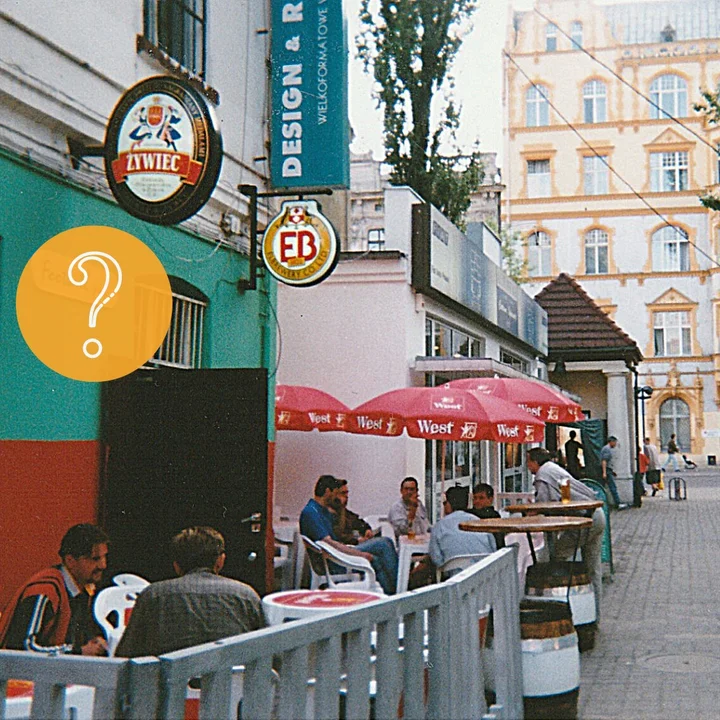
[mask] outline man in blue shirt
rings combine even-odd
[[[616,454],[615,449],[619,443],[615,436],[610,436],[606,445],[602,448],[599,456],[601,463],[603,484],[606,484],[613,498],[616,508],[620,510],[625,509],[629,506],[621,502],[615,481],[616,472],[615,465]]]
[[[333,530],[333,507],[337,493],[345,483],[331,475],[323,475],[317,481],[314,492],[314,497],[308,501],[300,516],[300,533],[314,541],[324,541],[346,554],[363,557],[371,563],[378,581],[386,594],[393,594],[396,588],[398,564],[397,554],[391,539],[379,537],[364,541],[355,546],[346,545],[338,541]]]

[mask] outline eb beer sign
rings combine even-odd
[[[158,76],[141,81],[123,95],[113,111],[107,129],[105,143],[105,168],[109,186],[118,203],[129,213],[143,220],[162,225],[176,224],[195,214],[208,200],[216,184],[222,160],[222,143],[214,116],[202,95],[186,82],[167,76]]]
[[[281,211],[269,224],[263,236],[262,255],[265,266],[275,278],[284,283],[295,286],[311,286],[324,280],[333,270],[337,263],[339,250],[335,232],[330,222],[320,213],[316,200],[294,200],[284,202]]]

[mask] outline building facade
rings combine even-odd
[[[643,2],[612,5],[574,0],[538,0],[531,11],[515,12],[508,28],[505,65],[506,157],[504,219],[524,236],[529,286],[535,294],[562,271],[578,279],[584,289],[638,345],[644,357],[639,366],[639,385],[654,388],[645,404],[646,434],[664,448],[672,432],[677,434],[683,451],[699,458],[720,453],[720,316],[719,217],[699,204],[699,196],[717,188],[719,167],[716,150],[720,132],[693,109],[702,89],[717,89],[720,71],[720,1],[688,0],[679,3]]]
[[[24,343],[15,314],[15,296],[21,271],[34,252],[52,236],[79,225],[105,225],[128,231],[152,249],[170,277],[173,293],[173,316],[168,337],[148,365],[161,373],[242,368],[265,376],[275,361],[274,283],[261,278],[258,291],[241,293],[236,285],[249,274],[247,202],[236,190],[239,182],[266,188],[267,75],[269,3],[242,0],[231,7],[219,0],[182,3],[151,0],[123,3],[77,1],[72,8],[33,0],[0,6],[0,263],[0,471],[5,499],[0,514],[5,542],[0,558],[0,607],[15,585],[34,569],[55,560],[61,534],[74,522],[104,522],[108,510],[103,489],[112,452],[102,427],[109,409],[106,384],[80,382],[60,376],[41,363]],[[103,145],[108,117],[122,93],[143,78],[158,75],[182,77],[204,94],[217,116],[225,145],[220,180],[205,208],[180,226],[160,227],[132,217],[118,206],[109,192],[101,157],[71,157],[71,145]],[[181,418],[154,405],[158,424],[170,438]],[[263,417],[264,457],[273,437]],[[162,440],[156,437],[149,457],[161,455]],[[267,467],[260,468],[267,495]],[[262,206],[261,223],[269,212]]]

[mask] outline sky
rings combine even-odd
[[[502,53],[509,14],[509,6],[516,10],[532,9],[533,0],[477,0],[478,9],[473,18],[473,29],[465,38],[452,71],[456,81],[455,96],[462,106],[458,137],[461,147],[469,148],[479,139],[481,152],[498,152],[498,166],[503,166],[502,99]],[[372,79],[366,75],[354,49],[354,39],[360,28],[358,17],[361,0],[344,0],[348,19],[350,54],[350,121],[355,134],[355,140],[352,145],[353,152],[366,152],[371,149],[378,160],[383,156],[382,129],[382,111],[376,108],[371,96],[373,84]],[[610,4],[629,0],[596,0],[596,4]]]

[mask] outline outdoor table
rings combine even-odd
[[[537,502],[520,504],[507,505],[504,509],[511,513],[520,513],[524,515],[565,515],[570,512],[594,510],[603,506],[603,502],[599,500],[587,500],[583,501],[572,501],[565,503],[558,501]]]
[[[429,547],[430,535],[418,535],[412,540],[405,535],[400,535],[398,542],[398,572],[396,588],[397,593],[403,592],[408,589],[409,577],[413,555],[426,555],[429,551]]]
[[[262,598],[263,609],[269,625],[281,624],[287,620],[301,619],[329,614],[385,598],[383,594],[369,591],[332,589],[327,590],[299,590],[283,591],[270,594]]]
[[[488,518],[460,524],[458,529],[469,532],[506,533],[524,532],[527,536],[534,564],[537,560],[531,534],[535,532],[542,532],[547,534],[550,539],[550,533],[568,530],[580,530],[592,527],[592,518],[582,517],[577,517],[533,515],[528,517]],[[548,544],[552,555],[552,543]]]

